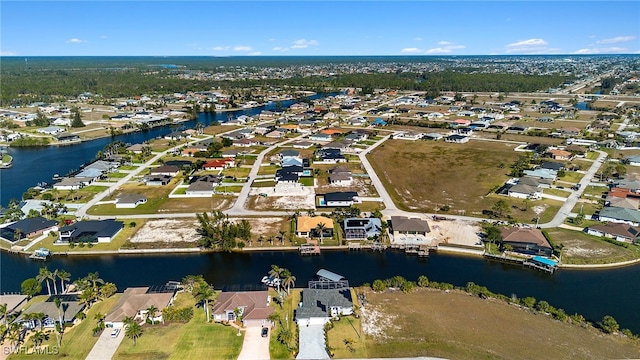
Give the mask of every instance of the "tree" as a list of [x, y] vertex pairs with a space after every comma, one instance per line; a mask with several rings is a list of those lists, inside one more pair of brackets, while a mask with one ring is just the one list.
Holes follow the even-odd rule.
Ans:
[[549, 303], [546, 301], [542, 300], [542, 301], [537, 302], [535, 306], [536, 310], [540, 311], [545, 312], [549, 311], [550, 307]]
[[42, 267], [44, 268], [40, 268], [39, 273], [36, 277], [36, 278], [41, 284], [44, 280], [46, 282], [48, 293], [48, 295], [51, 295], [51, 290], [49, 282], [49, 280], [53, 278], [53, 273], [50, 272], [47, 267]]
[[49, 336], [48, 333], [45, 333], [41, 330], [36, 332], [32, 335], [32, 339], [34, 346], [34, 347], [38, 347], [41, 345], [43, 341], [48, 340]]
[[57, 269], [52, 272], [51, 271], [51, 276], [50, 280], [52, 281], [54, 288], [54, 294], [58, 294], [56, 281], [58, 278], [58, 271]]
[[[281, 279], [284, 273], [285, 269], [280, 267], [276, 265], [271, 265], [271, 270], [269, 271], [269, 275], [274, 278]], [[281, 285], [279, 281], [277, 284], [278, 291], [279, 293], [280, 285]]]
[[320, 238], [320, 244], [323, 244], [323, 233], [326, 227], [325, 223], [319, 222], [315, 229], [319, 232]]
[[509, 207], [508, 203], [504, 200], [500, 199], [493, 205], [492, 209], [499, 217], [503, 217], [509, 213]]
[[290, 271], [288, 269], [284, 269], [282, 276], [283, 276], [282, 285], [282, 286], [287, 288], [287, 293], [288, 295], [290, 291], [290, 287], [295, 286], [296, 277], [292, 275]]
[[533, 297], [525, 297], [520, 300], [523, 305], [531, 309], [533, 309], [536, 304], [536, 299]]
[[184, 290], [188, 292], [192, 292], [195, 285], [202, 281], [204, 281], [204, 279], [202, 275], [187, 275], [182, 279], [181, 283], [184, 288]]
[[61, 293], [65, 294], [65, 281], [69, 281], [70, 279], [71, 274], [65, 270], [58, 270], [57, 272], [57, 276], [60, 281], [61, 287]]
[[0, 304], [0, 318], [1, 316], [3, 320], [3, 324], [6, 328], [7, 324], [7, 306], [8, 306], [5, 302], [4, 304]]
[[423, 275], [420, 275], [417, 281], [417, 285], [420, 287], [428, 287], [429, 285], [429, 281], [427, 277]]
[[71, 127], [76, 128], [80, 127], [84, 127], [85, 125], [82, 120], [79, 108], [76, 107], [72, 109], [72, 116]]
[[136, 342], [138, 338], [142, 335], [143, 331], [141, 326], [137, 323], [133, 323], [128, 325], [125, 331], [125, 335], [129, 338], [133, 340], [134, 347], [136, 344]]
[[85, 278], [91, 285], [96, 291], [98, 287], [97, 284], [104, 284], [104, 280], [100, 278], [98, 272], [92, 272], [94, 273], [89, 273]]
[[100, 287], [99, 292], [98, 290], [100, 298], [105, 299], [110, 297], [116, 293], [117, 292], [117, 288], [115, 284], [110, 282], [106, 283]]
[[26, 295], [30, 298], [38, 294], [42, 291], [42, 287], [40, 282], [35, 278], [29, 278], [25, 280], [24, 280], [21, 285], [21, 290], [22, 294]]
[[214, 294], [214, 293], [210, 286], [206, 281], [202, 280], [195, 285], [192, 294], [197, 301], [203, 304], [204, 309], [206, 318], [206, 322], [209, 322], [209, 300]]
[[146, 318], [151, 321], [152, 325], [154, 322], [153, 318], [154, 319], [157, 312], [158, 312], [158, 308], [154, 305], [150, 305], [146, 310], [147, 311], [146, 315]]
[[617, 332], [619, 329], [619, 325], [615, 318], [609, 315], [605, 315], [602, 320], [598, 323], [599, 327], [605, 332], [610, 334], [613, 333]]
[[386, 290], [387, 286], [385, 282], [379, 279], [375, 279], [372, 285], [372, 290], [378, 292], [380, 292]]
[[57, 338], [57, 343], [59, 348], [61, 346], [62, 336], [63, 330], [64, 332], [64, 327], [62, 319], [62, 301], [59, 297], [55, 297], [54, 302], [58, 312], [58, 318], [59, 322], [55, 326]]

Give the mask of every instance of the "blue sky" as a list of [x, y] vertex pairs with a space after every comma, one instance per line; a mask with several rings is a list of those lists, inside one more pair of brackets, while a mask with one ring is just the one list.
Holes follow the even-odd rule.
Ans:
[[640, 53], [640, 2], [636, 1], [469, 1], [392, 1], [336, 1], [259, 1], [255, 2], [207, 1], [184, 2], [172, 1], [0, 1], [0, 56], [183, 56], [298, 55], [455, 55], [526, 54], [589, 54]]

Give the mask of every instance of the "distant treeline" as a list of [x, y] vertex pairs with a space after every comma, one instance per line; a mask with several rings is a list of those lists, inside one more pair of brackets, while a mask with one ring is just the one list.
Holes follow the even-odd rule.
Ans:
[[316, 76], [281, 79], [248, 80], [236, 81], [211, 81], [178, 78], [175, 70], [159, 68], [150, 69], [130, 68], [130, 69], [26, 70], [2, 71], [2, 86], [0, 90], [0, 106], [23, 105], [36, 101], [51, 102], [60, 100], [55, 96], [74, 97], [85, 92], [100, 94], [106, 98], [127, 97], [144, 94], [164, 94], [178, 92], [210, 90], [212, 87], [226, 89], [248, 88], [258, 86], [294, 86], [319, 91], [327, 88], [360, 87], [367, 93], [379, 88], [422, 91], [426, 91], [428, 96], [435, 97], [442, 91], [515, 92], [531, 92], [556, 87], [570, 78], [565, 76], [551, 75], [543, 75], [466, 73], [450, 71], [426, 73], [370, 74], [350, 74], [327, 77]]

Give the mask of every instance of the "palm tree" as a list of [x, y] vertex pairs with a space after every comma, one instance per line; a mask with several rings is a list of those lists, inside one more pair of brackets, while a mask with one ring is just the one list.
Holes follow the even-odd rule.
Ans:
[[49, 336], [48, 333], [44, 333], [43, 331], [37, 331], [37, 332], [33, 334], [32, 339], [34, 346], [35, 347], [39, 347], [42, 343], [43, 341], [48, 340]]
[[206, 318], [206, 322], [209, 322], [209, 309], [208, 304], [209, 298], [213, 296], [214, 293], [210, 286], [207, 282], [203, 280], [197, 284], [194, 288], [193, 293], [194, 298], [200, 303], [203, 303]]
[[123, 320], [123, 324], [126, 326], [130, 325], [134, 323], [135, 323], [135, 321], [132, 317], [128, 316], [126, 316]]
[[103, 299], [109, 298], [110, 297], [117, 292], [117, 288], [115, 284], [110, 282], [106, 282], [98, 291], [99, 297]]
[[8, 306], [5, 302], [4, 304], [0, 304], [0, 317], [2, 317], [4, 326], [6, 327], [7, 325], [7, 306]]
[[136, 344], [136, 340], [141, 336], [143, 331], [141, 327], [138, 323], [133, 323], [128, 325], [125, 331], [125, 335], [129, 338], [133, 340], [134, 347]]
[[65, 292], [65, 281], [70, 281], [70, 278], [71, 274], [67, 271], [63, 269], [61, 270], [57, 270], [57, 276], [60, 281], [61, 285], [61, 293], [64, 294]]
[[326, 226], [323, 222], [318, 223], [318, 224], [315, 229], [319, 232], [320, 236], [320, 244], [323, 244], [323, 233], [326, 228]]
[[58, 273], [59, 271], [57, 269], [52, 272], [51, 273], [51, 278], [50, 278], [53, 284], [54, 288], [54, 294], [58, 294], [56, 281], [58, 278]]
[[282, 230], [279, 231], [279, 235], [281, 242], [281, 244], [284, 245], [284, 240], [286, 232]]
[[95, 290], [92, 288], [88, 287], [83, 290], [78, 299], [78, 300], [80, 304], [85, 306], [85, 307], [89, 308], [95, 299], [97, 294]]
[[42, 267], [44, 268], [40, 268], [39, 273], [36, 277], [36, 278], [40, 283], [45, 282], [46, 282], [48, 293], [48, 295], [51, 295], [51, 291], [49, 281], [50, 278], [52, 273], [49, 271], [47, 267]]
[[[285, 269], [275, 265], [270, 266], [272, 267], [270, 271], [269, 270], [269, 275], [275, 278], [276, 278], [280, 279]], [[278, 292], [279, 292], [280, 286], [280, 282], [277, 283]]]
[[57, 326], [56, 324], [57, 342], [59, 348], [61, 345], [62, 335], [63, 331], [62, 312], [62, 300], [58, 297], [57, 296], [54, 300], [55, 305], [58, 311], [59, 320], [59, 324]]
[[97, 289], [97, 284], [104, 284], [104, 280], [100, 278], [98, 272], [93, 272], [95, 273], [90, 273], [86, 276], [86, 280], [87, 280], [91, 283], [93, 288], [96, 289]]
[[147, 319], [149, 319], [153, 325], [154, 323], [154, 319], [158, 309], [155, 305], [152, 305], [146, 309], [147, 313], [146, 312]]
[[288, 295], [290, 291], [290, 287], [295, 286], [296, 277], [292, 275], [290, 271], [288, 269], [284, 269], [283, 273], [283, 277], [282, 286], [286, 286], [287, 290]]

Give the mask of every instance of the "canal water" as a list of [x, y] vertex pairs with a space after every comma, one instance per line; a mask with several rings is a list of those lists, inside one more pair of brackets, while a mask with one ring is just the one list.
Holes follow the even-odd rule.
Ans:
[[414, 281], [421, 275], [426, 275], [430, 280], [464, 286], [470, 281], [487, 287], [494, 292], [521, 297], [532, 296], [539, 300], [545, 300], [570, 314], [577, 313], [583, 314], [590, 321], [597, 322], [605, 315], [613, 315], [623, 327], [629, 328], [636, 333], [640, 333], [640, 312], [637, 308], [640, 297], [640, 266], [594, 271], [563, 269], [552, 275], [511, 265], [492, 262], [476, 257], [433, 254], [426, 259], [391, 251], [382, 253], [337, 251], [323, 251], [322, 256], [302, 257], [296, 252], [282, 252], [218, 253], [179, 255], [64, 256], [55, 258], [45, 263], [33, 261], [22, 255], [0, 253], [0, 292], [20, 291], [20, 281], [37, 275], [40, 267], [46, 265], [50, 270], [64, 269], [70, 272], [72, 281], [96, 270], [104, 281], [114, 282], [121, 291], [130, 286], [159, 285], [171, 280], [180, 280], [188, 274], [201, 274], [218, 289], [228, 286], [256, 286], [273, 264], [289, 269], [297, 279], [296, 287], [304, 287], [319, 269], [323, 268], [343, 275], [355, 286], [398, 275]]

